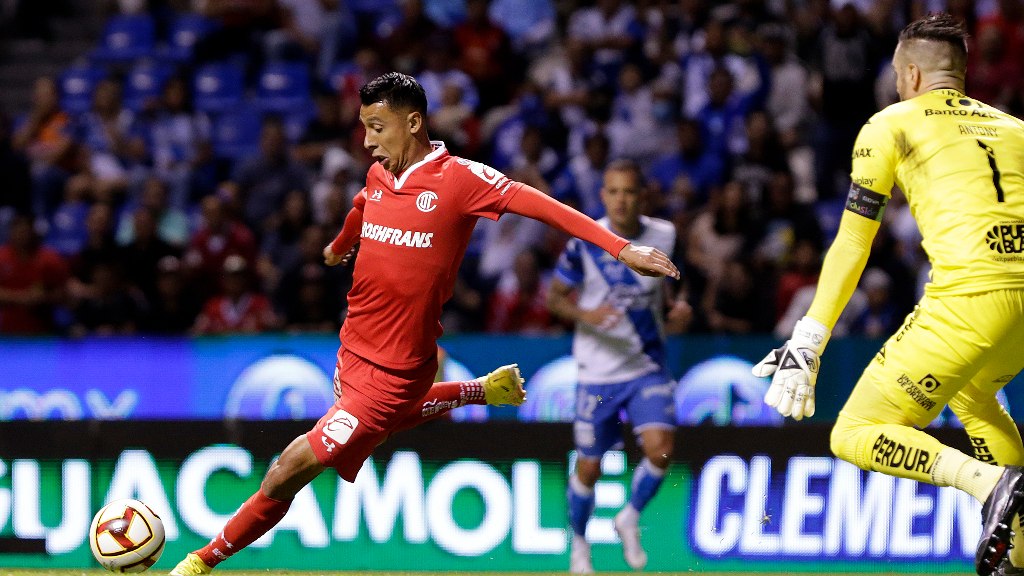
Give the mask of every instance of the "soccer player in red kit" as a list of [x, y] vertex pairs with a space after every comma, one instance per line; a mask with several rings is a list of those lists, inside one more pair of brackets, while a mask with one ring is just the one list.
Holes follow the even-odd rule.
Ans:
[[366, 130], [364, 145], [375, 161], [339, 235], [323, 251], [329, 265], [346, 263], [357, 241], [360, 245], [348, 298], [348, 315], [341, 329], [335, 387], [339, 395], [335, 404], [310, 432], [293, 440], [267, 472], [259, 490], [247, 500], [210, 543], [184, 558], [170, 574], [180, 576], [209, 573], [214, 566], [259, 538], [282, 519], [296, 493], [328, 467], [351, 482], [374, 448], [389, 436], [465, 403], [521, 403], [525, 395], [517, 366], [505, 366], [475, 381], [434, 384], [442, 304], [451, 296], [456, 274], [478, 217], [496, 219], [506, 211], [534, 218], [596, 245], [642, 275], [679, 277], [679, 272], [665, 254], [653, 248], [632, 245], [589, 218], [529, 186], [511, 180], [483, 164], [449, 155], [442, 142], [430, 142], [426, 128], [426, 96], [413, 77], [392, 71], [361, 87], [360, 119]]

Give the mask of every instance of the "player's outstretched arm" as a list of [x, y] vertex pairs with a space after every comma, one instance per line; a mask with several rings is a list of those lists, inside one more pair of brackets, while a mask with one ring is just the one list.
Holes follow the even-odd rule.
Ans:
[[536, 219], [576, 237], [600, 247], [639, 273], [648, 276], [666, 276], [679, 277], [679, 272], [664, 253], [653, 248], [642, 246], [633, 246], [587, 216], [528, 185], [522, 185], [506, 205], [506, 211]]
[[676, 279], [680, 279], [680, 272], [664, 252], [652, 247], [628, 244], [619, 252], [618, 259], [638, 273], [645, 276], [669, 276]]

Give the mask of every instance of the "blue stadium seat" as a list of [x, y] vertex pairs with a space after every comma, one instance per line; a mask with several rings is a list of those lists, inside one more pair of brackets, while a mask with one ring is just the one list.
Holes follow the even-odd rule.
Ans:
[[163, 59], [175, 62], [183, 62], [191, 60], [196, 43], [217, 27], [217, 23], [195, 13], [185, 13], [175, 16], [170, 26], [166, 45], [161, 47], [158, 55]]
[[152, 55], [155, 45], [155, 24], [151, 16], [143, 14], [139, 15], [125, 15], [115, 16], [108, 20], [101, 39], [100, 46], [93, 51], [92, 58], [99, 62], [126, 62]]
[[327, 73], [325, 80], [328, 87], [335, 92], [339, 92], [343, 86], [346, 76], [358, 69], [353, 62], [347, 61], [335, 63]]
[[213, 118], [211, 142], [215, 156], [222, 159], [237, 160], [245, 157], [258, 151], [260, 137], [262, 118], [258, 110], [246, 103], [241, 103], [233, 109], [217, 115]]
[[75, 66], [64, 71], [59, 80], [61, 108], [71, 114], [79, 114], [88, 111], [92, 106], [92, 100], [95, 87], [107, 74], [103, 68], [91, 66]]
[[150, 101], [159, 100], [164, 86], [173, 73], [173, 68], [165, 64], [161, 64], [148, 60], [144, 60], [136, 63], [127, 76], [124, 87], [124, 103], [130, 110], [139, 111]]
[[242, 101], [244, 93], [244, 72], [242, 68], [230, 63], [212, 63], [200, 67], [196, 72], [194, 78], [194, 106], [199, 111], [215, 113], [230, 110]]
[[293, 143], [300, 141], [304, 135], [310, 123], [315, 116], [315, 112], [311, 107], [301, 110], [284, 114], [282, 118], [284, 126], [285, 133], [289, 141]]
[[288, 113], [297, 112], [311, 107], [310, 82], [310, 73], [307, 65], [294, 62], [271, 62], [260, 72], [256, 103], [262, 111], [278, 113]]
[[814, 211], [826, 240], [826, 245], [830, 244], [837, 234], [840, 220], [844, 212], [846, 198], [837, 198], [817, 201], [814, 206]]

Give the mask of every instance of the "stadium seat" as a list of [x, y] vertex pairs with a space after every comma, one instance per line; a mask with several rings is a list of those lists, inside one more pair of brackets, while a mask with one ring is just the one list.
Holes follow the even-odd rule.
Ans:
[[161, 64], [148, 60], [137, 62], [127, 76], [124, 87], [124, 105], [133, 111], [139, 111], [150, 101], [159, 100], [163, 87], [174, 71], [169, 65]]
[[314, 111], [310, 108], [284, 114], [282, 118], [286, 135], [289, 141], [293, 143], [300, 141], [304, 135], [310, 123], [315, 116]]
[[176, 15], [170, 26], [166, 44], [159, 49], [158, 53], [161, 59], [174, 62], [183, 62], [191, 60], [196, 43], [216, 28], [216, 23], [198, 14], [190, 13]]
[[324, 78], [325, 82], [330, 89], [336, 93], [341, 91], [349, 77], [358, 72], [358, 68], [353, 62], [347, 61], [335, 63], [327, 73], [326, 78]]
[[215, 156], [221, 159], [236, 160], [243, 158], [258, 151], [260, 137], [262, 118], [258, 110], [247, 103], [241, 103], [233, 109], [214, 116], [212, 124], [212, 145]]
[[820, 200], [814, 204], [814, 211], [828, 244], [834, 239], [838, 231], [840, 218], [844, 212], [846, 198], [839, 198], [837, 199]]
[[91, 66], [75, 66], [64, 71], [59, 80], [61, 106], [63, 110], [71, 114], [79, 114], [88, 111], [92, 106], [92, 100], [95, 87], [107, 74], [103, 68]]
[[155, 23], [150, 15], [122, 15], [113, 17], [107, 22], [101, 39], [100, 46], [93, 51], [92, 58], [98, 62], [112, 62], [119, 63], [126, 62], [152, 55], [155, 45]]
[[230, 63], [212, 63], [200, 67], [194, 75], [194, 107], [199, 111], [215, 113], [230, 110], [242, 101], [244, 93], [244, 72], [242, 68]]
[[75, 256], [85, 247], [88, 232], [85, 224], [89, 210], [89, 204], [81, 201], [65, 202], [58, 207], [51, 219], [44, 240], [45, 244], [64, 256]]
[[311, 108], [310, 81], [310, 73], [306, 64], [292, 62], [274, 62], [267, 65], [260, 73], [256, 101], [259, 108], [265, 112], [284, 113], [291, 113]]

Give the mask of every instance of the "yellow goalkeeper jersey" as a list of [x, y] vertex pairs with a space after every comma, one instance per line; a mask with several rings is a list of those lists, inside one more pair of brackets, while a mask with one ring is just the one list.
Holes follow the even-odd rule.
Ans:
[[1024, 287], [1024, 122], [954, 90], [938, 89], [890, 106], [874, 115], [861, 129], [853, 151], [851, 177], [853, 185], [846, 209], [879, 220], [894, 184], [904, 192], [923, 238], [923, 246], [932, 264], [932, 278], [925, 290], [932, 294], [968, 294], [1003, 288]]

